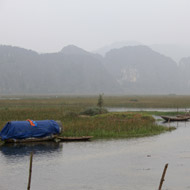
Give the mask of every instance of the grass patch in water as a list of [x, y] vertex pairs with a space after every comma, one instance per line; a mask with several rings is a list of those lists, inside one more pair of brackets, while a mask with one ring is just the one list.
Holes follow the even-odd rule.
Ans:
[[153, 117], [149, 115], [140, 113], [134, 113], [129, 112], [125, 113], [113, 113], [103, 114], [95, 116], [89, 117], [77, 117], [72, 119], [65, 118], [64, 123], [63, 121], [64, 129], [64, 130], [62, 134], [64, 136], [94, 136], [94, 138], [118, 138], [139, 137], [148, 136], [160, 134], [160, 133], [171, 130], [171, 127], [170, 129], [166, 127], [157, 125]]

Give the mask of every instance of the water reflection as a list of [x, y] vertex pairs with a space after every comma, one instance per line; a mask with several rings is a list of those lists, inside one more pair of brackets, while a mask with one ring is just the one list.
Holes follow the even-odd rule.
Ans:
[[42, 155], [48, 154], [48, 155], [55, 152], [60, 152], [62, 149], [63, 145], [62, 143], [48, 142], [34, 142], [32, 143], [10, 143], [4, 144], [1, 146], [0, 147], [0, 151], [6, 158], [19, 157], [27, 156], [32, 152], [34, 152], [35, 155], [40, 154], [44, 154]]

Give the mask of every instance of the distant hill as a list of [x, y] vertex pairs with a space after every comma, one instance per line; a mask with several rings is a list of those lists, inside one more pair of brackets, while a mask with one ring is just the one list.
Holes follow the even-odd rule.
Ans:
[[96, 56], [81, 49], [75, 46], [70, 46], [63, 48], [60, 52], [56, 53], [43, 54], [39, 54], [33, 51], [26, 50], [21, 48], [8, 46], [0, 46], [0, 94], [66, 94], [86, 94], [109, 93], [121, 93], [121, 90], [119, 86], [112, 76], [108, 73], [104, 66], [99, 59], [96, 58]]
[[190, 57], [185, 57], [187, 58], [182, 58], [179, 63], [179, 69], [181, 78], [180, 76], [180, 78], [182, 82], [182, 85], [181, 85], [187, 95], [188, 94], [190, 93]]
[[[169, 57], [171, 58], [178, 63], [183, 57], [187, 57], [190, 56], [190, 45], [176, 44], [153, 44], [147, 45], [147, 43], [146, 46], [147, 46], [151, 48], [153, 50], [159, 53]], [[118, 49], [129, 46], [134, 46], [145, 45], [144, 43], [133, 41], [122, 41], [120, 42], [116, 42], [103, 47], [96, 50], [94, 52], [99, 54], [103, 56], [111, 50], [114, 49]]]
[[120, 42], [115, 42], [111, 44], [105, 46], [94, 51], [94, 53], [101, 54], [99, 55], [105, 56], [106, 53], [113, 49], [117, 49], [127, 46], [134, 46], [143, 45], [142, 43], [134, 41], [122, 41]]
[[62, 53], [65, 55], [92, 55], [92, 54], [86, 51], [81, 48], [78, 47], [74, 45], [69, 45], [65, 47], [59, 52]]
[[152, 50], [146, 46], [129, 46], [118, 49], [115, 49], [108, 52], [105, 57], [105, 65], [108, 70], [116, 79], [120, 84], [126, 93], [155, 94], [164, 94], [180, 92], [178, 88], [180, 86], [178, 76], [178, 68], [177, 63], [170, 58], [160, 54]]
[[148, 46], [155, 51], [159, 52], [160, 53], [170, 57], [177, 62], [179, 62], [183, 57], [187, 57], [190, 56], [190, 45], [171, 44], [155, 44]]
[[190, 94], [190, 59], [189, 57], [181, 59], [179, 65], [169, 57], [163, 55], [146, 46], [141, 45], [124, 47], [110, 50], [104, 57], [98, 54], [93, 54], [73, 45], [69, 46], [65, 47], [59, 52], [54, 53], [40, 54], [34, 51], [12, 46], [0, 46], [0, 95], [7, 94], [24, 94], [28, 95], [39, 94], [89, 94], [97, 94], [101, 93], [112, 94]]

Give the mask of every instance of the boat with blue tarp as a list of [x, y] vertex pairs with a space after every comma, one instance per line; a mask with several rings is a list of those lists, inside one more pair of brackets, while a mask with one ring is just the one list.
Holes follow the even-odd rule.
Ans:
[[7, 123], [1, 131], [0, 133], [0, 137], [2, 141], [7, 142], [32, 142], [45, 141], [52, 140], [58, 135], [61, 133], [62, 127], [61, 123], [57, 121], [51, 120], [43, 120], [35, 121], [31, 120], [27, 120], [25, 121], [13, 121], [7, 122]]

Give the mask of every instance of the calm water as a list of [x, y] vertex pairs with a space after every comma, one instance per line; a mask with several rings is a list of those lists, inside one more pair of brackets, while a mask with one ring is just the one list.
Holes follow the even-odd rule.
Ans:
[[169, 163], [163, 188], [169, 190], [181, 190], [190, 189], [190, 122], [172, 124], [177, 126], [177, 130], [152, 137], [134, 139], [113, 140], [70, 143], [51, 143], [31, 144], [27, 146], [21, 145], [0, 146], [0, 190], [23, 190], [27, 188], [29, 161], [29, 155], [31, 151], [35, 151], [33, 163], [33, 168], [31, 190], [119, 190], [154, 190], [158, 189], [160, 178], [165, 164]]

